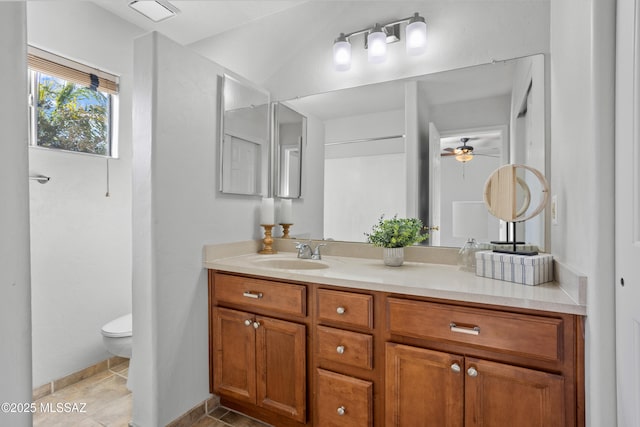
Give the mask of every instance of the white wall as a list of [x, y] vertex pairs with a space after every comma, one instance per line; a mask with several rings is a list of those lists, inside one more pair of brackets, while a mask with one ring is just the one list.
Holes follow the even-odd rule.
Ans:
[[365, 232], [370, 232], [372, 225], [376, 223], [381, 215], [390, 218], [397, 214], [400, 218], [406, 216], [406, 168], [405, 139], [395, 138], [354, 143], [344, 143], [350, 141], [371, 138], [390, 137], [404, 134], [404, 110], [393, 110], [383, 112], [342, 117], [325, 121], [325, 138], [327, 143], [341, 143], [337, 145], [329, 145], [325, 147], [324, 171], [324, 238], [351, 241], [366, 242]]
[[[28, 179], [26, 77], [26, 7], [24, 2], [0, 2], [0, 68], [3, 74], [0, 83], [0, 126], [3, 132], [0, 141], [0, 168], [2, 175], [0, 182], [0, 197], [2, 204], [0, 211], [0, 343], [0, 402], [31, 403], [31, 321], [29, 239], [29, 183]], [[7, 413], [0, 410], [0, 425], [24, 427], [32, 426], [32, 414], [27, 412], [21, 413]]]
[[442, 191], [441, 196], [441, 212], [440, 233], [442, 246], [457, 247], [462, 247], [469, 237], [474, 237], [479, 242], [486, 242], [492, 240], [499, 240], [499, 220], [488, 213], [487, 217], [487, 226], [488, 238], [478, 238], [481, 236], [453, 237], [452, 201], [471, 201], [482, 202], [485, 182], [492, 172], [502, 164], [501, 159], [484, 156], [476, 156], [470, 161], [464, 164], [458, 161], [452, 156], [441, 158], [441, 180], [450, 191]]
[[586, 405], [587, 425], [594, 427], [616, 425], [615, 382], [615, 363], [613, 238], [614, 234], [613, 128], [615, 0], [567, 0], [551, 3], [551, 68], [551, 192], [558, 195], [559, 209], [559, 224], [551, 226], [551, 251], [556, 258], [588, 276], [586, 333]]
[[[281, 100], [328, 91], [485, 63], [495, 60], [548, 52], [549, 44], [549, 2], [534, 2], [487, 1], [471, 3], [417, 1], [367, 2], [365, 8], [360, 0], [336, 2], [306, 2], [277, 14], [272, 15], [191, 45], [193, 49], [269, 90], [274, 100]], [[424, 56], [408, 57], [404, 52], [404, 43], [389, 45], [389, 59], [387, 63], [375, 65], [367, 63], [362, 39], [356, 38], [352, 41], [354, 58], [351, 70], [347, 72], [335, 72], [331, 60], [331, 44], [340, 32], [348, 32], [369, 26], [376, 22], [410, 16], [418, 10], [427, 20], [429, 45], [428, 52]], [[407, 202], [410, 215], [418, 215], [418, 190], [409, 184]], [[416, 120], [406, 128], [412, 152], [418, 149], [418, 124]], [[407, 168], [418, 169], [416, 151], [415, 164], [408, 163]], [[303, 204], [311, 203], [310, 194], [306, 193]], [[316, 197], [312, 203], [321, 206], [322, 199]], [[410, 106], [416, 103], [407, 98]], [[247, 55], [237, 55], [240, 50]], [[410, 98], [416, 98], [414, 90]], [[412, 156], [407, 162], [415, 162]], [[311, 160], [308, 156], [305, 165]]]
[[[311, 1], [191, 45], [194, 49], [268, 89], [276, 100], [280, 100], [327, 91], [489, 62], [493, 59], [505, 59], [549, 51], [549, 3], [544, 1], [491, 1], [469, 2], [395, 1], [365, 2], [358, 1], [322, 2]], [[377, 22], [412, 16], [416, 11], [426, 18], [428, 37], [428, 53], [417, 57], [408, 57], [404, 52], [404, 43], [390, 44], [388, 61], [384, 64], [374, 65], [367, 63], [362, 36], [352, 39], [353, 63], [350, 71], [338, 72], [333, 69], [331, 47], [334, 39], [342, 32], [346, 33], [370, 26]]]
[[207, 277], [202, 265], [202, 245], [261, 238], [259, 223], [260, 197], [224, 195], [217, 191], [217, 75], [224, 73], [222, 67], [154, 32], [136, 40], [135, 45], [133, 223], [133, 294], [134, 336], [134, 401], [133, 422], [137, 425], [165, 425], [208, 397], [208, 356]]
[[509, 120], [510, 97], [505, 95], [469, 101], [430, 105], [431, 116], [431, 120], [437, 127], [440, 132], [444, 133], [475, 128], [482, 128], [490, 126], [509, 126]]
[[[36, 387], [94, 364], [111, 356], [103, 347], [100, 329], [106, 322], [131, 311], [131, 104], [133, 61], [133, 38], [143, 31], [88, 2], [27, 2], [28, 42], [35, 46], [120, 76], [118, 143], [119, 158], [109, 161], [109, 175], [110, 197], [105, 197], [107, 188], [106, 158], [37, 148], [29, 148], [30, 172], [50, 176], [52, 181], [44, 185], [31, 184], [31, 213], [33, 353], [33, 386]], [[63, 19], [74, 25], [60, 25]]]

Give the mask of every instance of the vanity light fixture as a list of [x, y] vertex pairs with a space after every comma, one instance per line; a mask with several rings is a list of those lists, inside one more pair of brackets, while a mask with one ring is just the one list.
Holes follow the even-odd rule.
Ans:
[[396, 42], [400, 40], [400, 25], [405, 24], [406, 51], [408, 55], [414, 56], [422, 54], [426, 51], [426, 24], [425, 19], [416, 12], [412, 17], [402, 19], [382, 24], [376, 23], [373, 28], [368, 28], [348, 33], [340, 33], [339, 37], [335, 39], [333, 47], [333, 60], [336, 71], [345, 71], [350, 69], [351, 63], [351, 45], [350, 38], [362, 34], [366, 34], [364, 47], [368, 50], [368, 61], [372, 63], [381, 63], [386, 61], [387, 44]]
[[163, 21], [176, 15], [180, 11], [167, 0], [130, 0], [128, 6], [135, 10], [154, 22], [158, 22]]

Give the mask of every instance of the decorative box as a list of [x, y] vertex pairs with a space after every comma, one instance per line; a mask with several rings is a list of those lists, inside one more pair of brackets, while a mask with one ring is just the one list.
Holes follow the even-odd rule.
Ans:
[[536, 285], [554, 280], [553, 279], [553, 256], [549, 254], [540, 254], [531, 256], [497, 253], [490, 251], [481, 251], [476, 253], [476, 275], [501, 280], [528, 285]]

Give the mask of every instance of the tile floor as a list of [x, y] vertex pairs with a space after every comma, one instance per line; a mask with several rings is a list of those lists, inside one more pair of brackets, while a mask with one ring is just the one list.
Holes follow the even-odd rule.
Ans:
[[67, 427], [71, 426], [86, 427], [117, 427], [128, 426], [132, 407], [132, 397], [130, 392], [126, 387], [126, 381], [128, 370], [128, 363], [126, 362], [108, 370], [100, 372], [90, 377], [58, 390], [51, 394], [36, 400], [36, 411], [33, 418], [33, 427]]
[[[90, 377], [52, 393], [35, 401], [37, 410], [33, 418], [33, 427], [127, 427], [130, 420], [132, 407], [132, 394], [126, 387], [126, 382], [128, 371], [128, 361], [106, 371], [100, 372]], [[264, 424], [219, 406], [214, 411], [198, 420], [192, 427], [269, 427]]]

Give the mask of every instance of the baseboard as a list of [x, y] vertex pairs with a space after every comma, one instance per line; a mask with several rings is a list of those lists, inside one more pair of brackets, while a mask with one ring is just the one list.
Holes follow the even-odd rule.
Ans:
[[[190, 427], [201, 418], [211, 412], [220, 405], [220, 401], [219, 397], [214, 395], [210, 398], [197, 405], [187, 412], [168, 424], [167, 427]], [[135, 426], [135, 423], [130, 425]]]
[[103, 372], [128, 361], [129, 359], [115, 356], [78, 371], [66, 376], [34, 388], [32, 392], [32, 399], [35, 401], [53, 393], [63, 388], [74, 384], [100, 372]]

